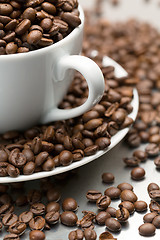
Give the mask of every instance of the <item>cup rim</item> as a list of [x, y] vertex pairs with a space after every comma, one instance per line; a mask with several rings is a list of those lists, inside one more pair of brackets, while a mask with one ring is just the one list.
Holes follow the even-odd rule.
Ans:
[[78, 34], [78, 32], [82, 30], [84, 25], [84, 13], [82, 8], [79, 3], [78, 9], [80, 14], [79, 16], [81, 20], [81, 24], [77, 27], [68, 35], [63, 39], [49, 46], [38, 49], [31, 51], [23, 53], [17, 53], [6, 55], [0, 55], [0, 60], [5, 60], [13, 58], [17, 58], [30, 57], [34, 57], [36, 54], [37, 56], [42, 54], [46, 51], [51, 51], [55, 48], [57, 47], [61, 47], [63, 45], [68, 41], [68, 42]]

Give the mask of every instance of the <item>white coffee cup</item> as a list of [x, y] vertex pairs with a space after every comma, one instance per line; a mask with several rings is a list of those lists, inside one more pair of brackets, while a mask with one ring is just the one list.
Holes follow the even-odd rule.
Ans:
[[[102, 97], [104, 89], [104, 79], [101, 71], [97, 65], [91, 59], [79, 55], [81, 51], [82, 45], [84, 22], [84, 16], [83, 11], [79, 6], [80, 16], [82, 23], [67, 36], [62, 40], [48, 47], [33, 51], [32, 52], [0, 56], [0, 133], [11, 130], [21, 130], [26, 129], [36, 124], [45, 124], [57, 120], [68, 119], [82, 114], [94, 106]], [[73, 69], [78, 70], [86, 79], [89, 89], [89, 95], [87, 101], [82, 105], [72, 109], [62, 110], [57, 107], [67, 92], [69, 86], [73, 79], [74, 73]]]

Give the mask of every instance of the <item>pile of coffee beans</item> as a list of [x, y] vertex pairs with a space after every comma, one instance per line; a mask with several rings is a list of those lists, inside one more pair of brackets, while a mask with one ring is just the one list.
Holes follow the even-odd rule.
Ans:
[[80, 25], [81, 21], [79, 17], [78, 4], [78, 0], [12, 0], [1, 0], [0, 3], [0, 55], [9, 54], [22, 53], [38, 49], [49, 46], [61, 40], [67, 36], [73, 29]]

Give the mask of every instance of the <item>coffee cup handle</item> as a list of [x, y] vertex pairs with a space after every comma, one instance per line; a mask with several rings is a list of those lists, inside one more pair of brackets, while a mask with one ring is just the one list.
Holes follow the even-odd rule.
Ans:
[[71, 118], [76, 117], [91, 109], [93, 106], [99, 102], [103, 95], [105, 85], [104, 84], [104, 78], [102, 73], [100, 69], [96, 63], [90, 59], [86, 57], [78, 55], [71, 55], [67, 56], [63, 56], [58, 62], [56, 66], [54, 74], [55, 74], [57, 81], [61, 81], [64, 80], [65, 72], [69, 69], [74, 69], [80, 72], [85, 78], [88, 84], [89, 92], [88, 98], [85, 103], [80, 106], [70, 109], [64, 109], [54, 108], [49, 111], [49, 112], [44, 114], [41, 119], [40, 122], [44, 124], [47, 123], [58, 120], [63, 120]]

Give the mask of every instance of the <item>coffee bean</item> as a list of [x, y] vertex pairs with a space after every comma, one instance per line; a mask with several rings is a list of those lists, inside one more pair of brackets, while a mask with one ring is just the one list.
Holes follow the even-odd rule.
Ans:
[[45, 221], [46, 219], [47, 223], [51, 224], [55, 224], [59, 222], [60, 214], [59, 212], [51, 211], [52, 212], [48, 212], [45, 216]]
[[8, 163], [6, 162], [0, 162], [0, 177], [4, 177], [8, 175], [8, 173], [7, 169]]
[[160, 159], [159, 155], [156, 159], [155, 157], [154, 163], [157, 169], [159, 169], [160, 167]]
[[116, 187], [119, 188], [121, 191], [126, 190], [131, 190], [132, 191], [133, 190], [133, 186], [131, 184], [124, 182], [125, 183], [121, 183]]
[[107, 218], [105, 222], [105, 224], [107, 228], [108, 229], [113, 232], [119, 232], [121, 229], [121, 225], [116, 219], [112, 218]]
[[85, 240], [90, 240], [91, 239], [96, 240], [97, 239], [97, 235], [95, 231], [92, 229], [89, 228], [84, 230], [84, 234]]
[[131, 214], [133, 214], [134, 210], [135, 212], [135, 207], [133, 203], [129, 201], [124, 201], [122, 202], [117, 206], [121, 208], [122, 207], [126, 208], [129, 212]]
[[15, 30], [15, 31], [17, 35], [21, 35], [25, 34], [30, 27], [31, 25], [31, 21], [29, 19], [25, 19], [21, 21], [17, 26]]
[[155, 216], [152, 222], [152, 223], [156, 228], [160, 228], [160, 216]]
[[139, 227], [139, 231], [140, 235], [145, 236], [151, 236], [155, 234], [155, 231], [156, 229], [154, 225], [150, 223], [145, 223], [143, 224]]
[[157, 144], [151, 143], [145, 148], [145, 150], [149, 157], [154, 157], [158, 155], [159, 153], [159, 146], [158, 148]]
[[27, 224], [31, 221], [33, 217], [33, 213], [30, 211], [24, 211], [26, 212], [22, 212], [19, 216], [19, 221], [21, 222], [25, 222], [23, 223]]
[[73, 160], [73, 156], [71, 152], [66, 150], [65, 150], [61, 152], [59, 156], [60, 163], [64, 166], [70, 165], [71, 164]]
[[30, 210], [34, 215], [43, 215], [45, 212], [45, 205], [41, 203], [35, 203], [31, 205]]
[[29, 236], [30, 240], [45, 240], [45, 235], [42, 231], [38, 230], [32, 230], [29, 234]]
[[105, 221], [106, 219], [111, 217], [111, 216], [108, 212], [104, 211], [102, 211], [97, 214], [95, 219], [97, 224], [100, 225], [105, 225]]
[[8, 15], [9, 16], [13, 10], [13, 7], [9, 4], [8, 4], [4, 3], [6, 4], [0, 3], [0, 15]]
[[23, 174], [26, 175], [30, 175], [34, 173], [35, 169], [36, 166], [34, 162], [30, 161], [31, 162], [27, 162], [26, 164], [23, 168]]
[[63, 211], [76, 211], [78, 209], [78, 205], [75, 199], [71, 198], [67, 198], [63, 201], [62, 206]]
[[132, 157], [128, 158], [124, 158], [123, 160], [126, 165], [126, 166], [131, 167], [135, 167], [139, 165], [140, 161], [137, 157]]
[[107, 188], [104, 193], [104, 194], [108, 196], [112, 199], [118, 199], [120, 197], [121, 191], [121, 190], [115, 187], [109, 187], [111, 188]]
[[105, 172], [107, 173], [103, 173], [102, 176], [102, 181], [105, 183], [110, 183], [114, 182], [115, 177], [114, 176], [112, 173]]
[[86, 195], [86, 197], [89, 201], [94, 202], [96, 202], [102, 195], [102, 193], [98, 191], [94, 190], [89, 190]]
[[45, 219], [44, 218], [40, 216], [35, 216], [37, 217], [32, 218], [29, 223], [29, 228], [30, 226], [31, 230], [43, 230], [43, 229], [45, 225]]
[[48, 2], [45, 2], [41, 4], [42, 7], [44, 11], [45, 11], [50, 14], [54, 15], [56, 13], [56, 9], [54, 5]]
[[130, 215], [128, 210], [120, 205], [120, 210], [119, 208], [116, 212], [116, 217], [118, 221], [122, 222], [126, 222], [128, 220], [129, 216]]
[[97, 145], [93, 145], [91, 146], [90, 146], [84, 149], [84, 153], [86, 157], [87, 156], [93, 155], [97, 152], [98, 148], [98, 146]]
[[133, 156], [137, 158], [142, 162], [146, 161], [147, 157], [147, 153], [145, 151], [139, 150], [137, 150], [133, 152]]
[[26, 157], [26, 161], [28, 162], [36, 160], [35, 159], [35, 157], [32, 151], [30, 150], [32, 149], [24, 149], [22, 152], [25, 157]]
[[145, 170], [144, 169], [140, 167], [138, 167], [134, 168], [131, 172], [131, 178], [137, 181], [138, 180], [140, 180], [144, 178], [145, 174]]
[[10, 233], [12, 234], [8, 234], [4, 236], [3, 240], [20, 240], [19, 236], [16, 234]]
[[106, 231], [106, 232], [101, 233], [99, 237], [99, 240], [107, 240], [111, 239], [116, 240], [110, 232]]
[[60, 200], [61, 196], [58, 190], [56, 189], [49, 189], [47, 192], [47, 200], [50, 202], [58, 202]]
[[0, 215], [2, 218], [5, 214], [9, 213], [12, 213], [14, 211], [14, 207], [9, 204], [3, 204], [0, 208]]
[[156, 190], [150, 190], [149, 193], [150, 198], [155, 201], [160, 201], [160, 189]]
[[137, 196], [134, 194], [136, 193], [134, 193], [130, 190], [123, 190], [120, 195], [121, 200], [124, 201], [128, 201], [133, 203], [137, 201]]
[[83, 240], [84, 235], [82, 230], [78, 229], [69, 233], [68, 238], [70, 240]]
[[78, 219], [75, 213], [71, 211], [65, 211], [60, 215], [61, 223], [67, 226], [75, 226]]
[[77, 161], [81, 160], [84, 156], [84, 152], [80, 149], [77, 149], [72, 152], [73, 156], [73, 161]]
[[0, 162], [6, 162], [8, 159], [8, 155], [6, 151], [1, 149], [0, 152]]
[[46, 211], [47, 213], [52, 211], [59, 212], [60, 211], [60, 207], [59, 203], [55, 202], [51, 202], [49, 203], [48, 203], [46, 207]]
[[83, 114], [82, 116], [82, 120], [85, 122], [87, 122], [93, 119], [97, 119], [99, 116], [99, 115], [98, 111], [90, 110], [92, 111], [89, 111]]
[[150, 204], [149, 205], [150, 210], [151, 212], [155, 212], [159, 214], [160, 212], [160, 204], [158, 204], [158, 202], [152, 200]]
[[20, 173], [19, 169], [10, 164], [8, 164], [7, 169], [8, 175], [11, 177], [16, 177], [20, 175]]
[[37, 190], [32, 189], [32, 190], [29, 191], [27, 195], [27, 199], [30, 205], [34, 204], [35, 203], [40, 202], [41, 198], [42, 197], [40, 192]]
[[21, 235], [25, 232], [26, 228], [27, 227], [25, 223], [17, 221], [15, 222], [14, 223], [10, 225], [8, 230], [9, 232], [14, 234]]
[[18, 196], [15, 202], [16, 205], [19, 206], [23, 206], [27, 204], [28, 203], [27, 196], [22, 194], [21, 196], [20, 194], [19, 198]]
[[98, 209], [103, 210], [104, 210], [109, 206], [111, 202], [111, 198], [108, 196], [101, 196], [96, 202], [96, 204], [98, 208]]
[[146, 202], [144, 201], [136, 201], [134, 204], [135, 210], [138, 212], [142, 212], [147, 210], [147, 206], [148, 207]]
[[17, 222], [18, 218], [18, 216], [12, 213], [7, 213], [7, 215], [6, 213], [2, 219], [2, 222], [5, 227], [8, 227], [14, 223]]
[[24, 154], [20, 152], [21, 151], [17, 148], [14, 148], [16, 149], [12, 150], [9, 156], [9, 162], [15, 166], [16, 167], [20, 168], [24, 166], [26, 162], [26, 158]]
[[148, 193], [153, 190], [160, 190], [160, 187], [155, 183], [150, 183], [147, 188], [148, 192]]
[[150, 212], [152, 213], [147, 213], [143, 218], [144, 223], [152, 223], [153, 219], [158, 215], [156, 212]]
[[116, 209], [112, 207], [108, 207], [106, 210], [106, 212], [110, 214], [112, 218], [116, 217]]

